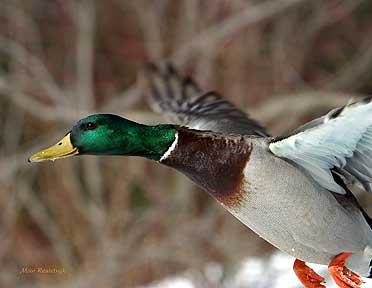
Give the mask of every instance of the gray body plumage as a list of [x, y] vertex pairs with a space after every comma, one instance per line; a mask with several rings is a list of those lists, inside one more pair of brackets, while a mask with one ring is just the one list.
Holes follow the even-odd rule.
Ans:
[[[315, 181], [299, 166], [277, 157], [268, 151], [269, 139], [248, 137], [247, 141], [253, 144], [252, 154], [244, 172], [245, 176], [245, 200], [239, 208], [230, 211], [233, 215], [263, 238], [281, 250], [293, 256], [306, 262], [328, 265], [335, 256], [343, 252], [355, 252], [355, 258], [365, 258], [363, 265], [350, 267], [364, 275], [368, 275], [368, 265], [371, 258], [372, 232], [357, 203], [346, 195], [336, 195], [324, 189]], [[362, 264], [359, 260], [356, 264]], [[350, 259], [351, 263], [355, 259]]]

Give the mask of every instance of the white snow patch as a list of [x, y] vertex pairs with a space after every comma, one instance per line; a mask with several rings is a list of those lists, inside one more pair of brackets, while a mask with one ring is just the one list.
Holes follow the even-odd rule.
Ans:
[[[251, 287], [260, 288], [284, 288], [302, 288], [302, 286], [292, 269], [294, 260], [294, 258], [286, 254], [278, 252], [267, 258], [262, 258], [254, 257], [248, 258], [242, 262], [235, 275], [224, 281], [223, 280], [222, 287], [235, 288]], [[191, 279], [184, 277], [173, 277], [157, 283], [143, 288], [196, 288]], [[205, 269], [205, 277], [212, 282], [222, 280], [223, 272], [222, 266], [217, 263], [209, 263]], [[331, 278], [325, 265], [312, 264], [308, 264], [312, 269], [325, 278], [325, 286], [328, 288], [339, 288]], [[363, 278], [364, 284], [360, 287], [365, 288], [372, 288], [372, 279]]]
[[205, 267], [204, 272], [205, 276], [210, 283], [214, 283], [216, 284], [220, 283], [223, 277], [223, 275], [224, 271], [222, 265], [216, 262], [211, 262]]
[[268, 288], [266, 287], [275, 288], [280, 288], [284, 287], [289, 288], [298, 288], [300, 283], [292, 270], [293, 262], [293, 258], [282, 253], [275, 253], [274, 255], [268, 258], [249, 258], [242, 263], [241, 267], [236, 274], [228, 287], [245, 287]]
[[171, 277], [169, 278], [157, 283], [158, 284], [151, 284], [143, 288], [195, 288], [191, 280], [184, 277]]

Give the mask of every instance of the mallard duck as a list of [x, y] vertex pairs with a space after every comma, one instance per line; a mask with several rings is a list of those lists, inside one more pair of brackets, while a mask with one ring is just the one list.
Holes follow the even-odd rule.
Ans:
[[273, 245], [296, 258], [293, 268], [299, 279], [305, 287], [325, 287], [322, 283], [324, 279], [308, 266], [306, 262], [328, 265], [329, 271], [338, 286], [343, 288], [358, 287], [362, 286], [362, 276], [370, 276], [370, 261], [372, 257], [372, 221], [363, 210], [349, 189], [351, 183], [357, 183], [367, 191], [372, 192], [372, 97], [332, 110], [323, 117], [316, 119], [285, 136], [271, 137], [262, 126], [215, 92], [204, 93], [191, 79], [182, 77], [171, 67], [164, 69], [151, 65], [146, 69], [144, 83], [155, 109], [166, 114], [179, 124], [143, 125], [112, 114], [91, 115], [79, 121], [57, 144], [35, 154], [29, 158], [30, 163], [82, 155], [107, 155], [142, 156], [173, 168], [184, 174], [213, 197], [244, 224]]

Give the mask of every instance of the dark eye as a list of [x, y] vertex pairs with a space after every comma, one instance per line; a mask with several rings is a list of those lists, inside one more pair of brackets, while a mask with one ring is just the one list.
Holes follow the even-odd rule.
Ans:
[[90, 122], [82, 124], [80, 128], [83, 130], [92, 130], [96, 129], [97, 125], [96, 124], [92, 122]]
[[92, 130], [96, 128], [96, 124], [92, 122], [88, 122], [87, 125], [87, 130]]

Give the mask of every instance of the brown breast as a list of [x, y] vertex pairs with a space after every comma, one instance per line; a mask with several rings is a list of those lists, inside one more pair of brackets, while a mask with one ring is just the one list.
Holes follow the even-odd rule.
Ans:
[[161, 163], [176, 169], [187, 176], [198, 185], [209, 193], [224, 205], [230, 208], [236, 207], [241, 201], [244, 193], [243, 189], [244, 179], [243, 170], [248, 161], [253, 148], [242, 136], [229, 136], [223, 137], [215, 133], [192, 130], [184, 128], [178, 128], [178, 141], [176, 147], [167, 158], [161, 161]]

